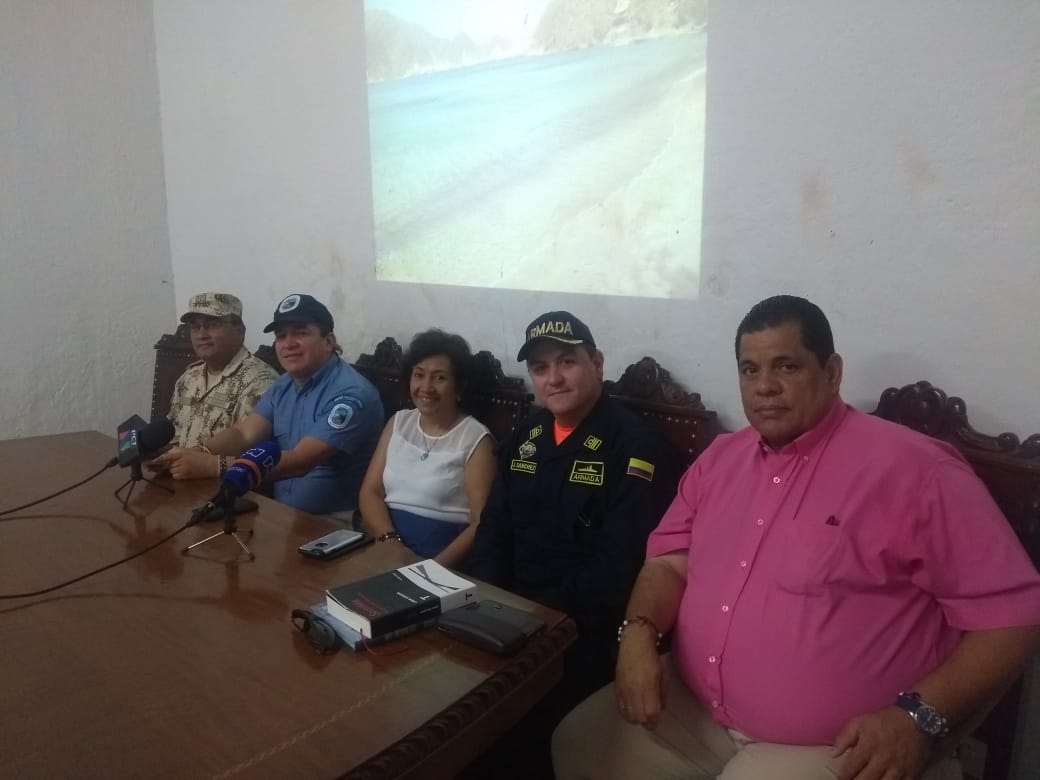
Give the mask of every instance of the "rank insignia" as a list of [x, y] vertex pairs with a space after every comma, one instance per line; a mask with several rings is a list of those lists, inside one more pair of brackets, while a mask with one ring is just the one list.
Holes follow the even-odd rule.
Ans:
[[592, 451], [597, 451], [601, 447], [603, 440], [591, 434], [584, 442], [584, 447]]
[[542, 433], [543, 429], [542, 425], [539, 425], [529, 430], [528, 439], [533, 439], [537, 437]]

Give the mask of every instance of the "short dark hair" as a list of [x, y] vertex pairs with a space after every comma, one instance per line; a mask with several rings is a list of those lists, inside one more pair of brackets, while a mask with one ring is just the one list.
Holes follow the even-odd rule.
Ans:
[[777, 295], [761, 301], [753, 306], [739, 324], [735, 339], [735, 352], [737, 360], [740, 361], [740, 343], [742, 335], [780, 326], [789, 323], [799, 324], [803, 345], [816, 356], [821, 366], [825, 365], [830, 356], [835, 352], [832, 332], [826, 316], [818, 306], [804, 298], [790, 295]]
[[438, 328], [433, 328], [415, 335], [402, 359], [401, 379], [406, 393], [414, 367], [425, 359], [440, 355], [446, 356], [451, 364], [453, 376], [459, 394], [465, 393], [473, 372], [473, 356], [469, 346], [464, 338], [456, 334], [448, 333]]

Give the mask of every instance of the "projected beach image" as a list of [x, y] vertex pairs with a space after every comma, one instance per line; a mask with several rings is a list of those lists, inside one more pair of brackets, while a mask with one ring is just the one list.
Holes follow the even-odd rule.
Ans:
[[367, 0], [365, 11], [377, 279], [393, 281], [648, 297], [695, 298], [699, 280], [705, 101], [706, 3], [662, 0]]

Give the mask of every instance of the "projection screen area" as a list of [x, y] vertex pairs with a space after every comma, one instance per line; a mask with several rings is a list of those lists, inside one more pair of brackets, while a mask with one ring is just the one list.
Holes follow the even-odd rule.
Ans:
[[369, 113], [377, 280], [659, 298], [696, 298], [699, 284], [705, 104], [706, 0], [365, 0]]

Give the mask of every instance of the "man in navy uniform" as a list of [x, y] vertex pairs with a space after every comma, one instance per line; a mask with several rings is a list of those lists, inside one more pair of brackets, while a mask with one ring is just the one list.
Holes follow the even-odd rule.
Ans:
[[647, 423], [603, 392], [604, 357], [586, 324], [567, 311], [546, 312], [529, 324], [517, 360], [526, 362], [535, 392], [543, 407], [520, 423], [500, 446], [497, 473], [479, 524], [466, 570], [474, 576], [564, 612], [576, 621], [580, 639], [568, 650], [564, 679], [545, 704], [539, 719], [550, 728], [572, 705], [613, 678], [616, 630], [645, 552], [646, 539], [675, 495], [678, 467], [673, 450]]

